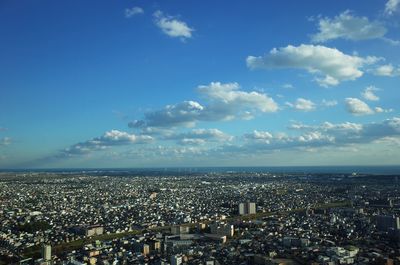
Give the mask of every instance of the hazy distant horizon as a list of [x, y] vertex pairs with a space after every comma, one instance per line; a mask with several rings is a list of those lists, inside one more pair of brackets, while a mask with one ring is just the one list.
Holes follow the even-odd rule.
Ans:
[[219, 167], [157, 167], [117, 168], [48, 168], [4, 169], [0, 169], [0, 172], [84, 172], [130, 172], [128, 171], [137, 172], [185, 172], [191, 173], [212, 172], [242, 172], [287, 173], [315, 173], [338, 174], [342, 173], [347, 174], [355, 173], [364, 174], [372, 174], [395, 175], [400, 174], [400, 165], [391, 165], [365, 166], [355, 165], [351, 166], [346, 166], [237, 166], [227, 167], [223, 166]]

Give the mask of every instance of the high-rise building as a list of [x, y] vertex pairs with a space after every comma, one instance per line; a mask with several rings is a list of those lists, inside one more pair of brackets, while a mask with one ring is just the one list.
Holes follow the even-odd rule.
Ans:
[[239, 215], [245, 215], [246, 214], [245, 211], [245, 203], [240, 203], [238, 207]]
[[252, 202], [249, 202], [247, 203], [248, 207], [248, 214], [255, 214], [256, 212], [256, 204]]
[[244, 203], [240, 203], [238, 207], [239, 215], [255, 214], [256, 212], [256, 204], [253, 202], [248, 202]]
[[42, 257], [44, 261], [51, 261], [51, 246], [49, 245], [44, 244], [42, 247]]

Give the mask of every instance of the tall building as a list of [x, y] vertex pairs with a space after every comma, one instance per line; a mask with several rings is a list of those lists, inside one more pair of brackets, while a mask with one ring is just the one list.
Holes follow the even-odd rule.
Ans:
[[248, 207], [248, 214], [255, 214], [256, 212], [256, 204], [251, 202], [249, 202], [247, 203]]
[[239, 213], [239, 215], [255, 214], [256, 212], [256, 204], [253, 202], [247, 202], [245, 203], [240, 203], [238, 207]]
[[51, 261], [51, 246], [49, 245], [44, 244], [42, 247], [42, 257], [44, 261]]
[[239, 215], [245, 215], [246, 214], [245, 211], [245, 203], [240, 203], [238, 207]]

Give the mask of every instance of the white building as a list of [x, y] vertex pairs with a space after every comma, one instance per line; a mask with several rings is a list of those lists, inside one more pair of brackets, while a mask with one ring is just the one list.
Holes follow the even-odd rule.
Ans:
[[256, 212], [256, 204], [253, 202], [248, 202], [244, 203], [240, 203], [238, 207], [239, 215], [255, 214]]
[[42, 248], [42, 257], [44, 261], [51, 261], [51, 246], [49, 245], [43, 245]]

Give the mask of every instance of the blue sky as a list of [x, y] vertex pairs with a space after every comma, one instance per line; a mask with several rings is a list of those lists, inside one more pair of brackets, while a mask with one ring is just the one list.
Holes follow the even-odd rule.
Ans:
[[153, 1], [146, 0], [104, 1], [12, 1], [0, 2], [0, 168], [33, 167], [154, 167], [177, 166], [264, 166], [305, 165], [398, 165], [400, 160], [400, 115], [399, 111], [400, 57], [400, 1], [307, 1], [301, 5], [294, 1]]

